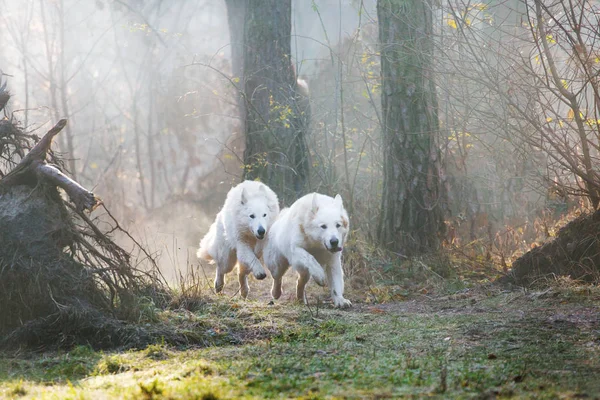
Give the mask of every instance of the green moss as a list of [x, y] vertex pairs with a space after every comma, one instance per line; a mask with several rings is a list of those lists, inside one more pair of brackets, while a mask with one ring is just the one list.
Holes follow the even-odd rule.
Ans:
[[[419, 397], [464, 398], [479, 396], [552, 398], [591, 395], [600, 392], [600, 384], [596, 378], [600, 370], [600, 344], [597, 320], [590, 307], [598, 305], [590, 300], [584, 304], [566, 302], [562, 296], [544, 299], [531, 295], [479, 291], [464, 297], [452, 297], [369, 306], [364, 305], [347, 312], [321, 308], [318, 319], [305, 307], [288, 304], [272, 307], [250, 302], [240, 303], [227, 301], [197, 316], [204, 321], [198, 329], [228, 330], [228, 335], [238, 338], [239, 344], [222, 342], [206, 347], [180, 348], [158, 344], [145, 349], [118, 353], [97, 353], [88, 348], [77, 348], [71, 352], [0, 359], [0, 396], [30, 398], [124, 398], [220, 399], [281, 398], [395, 398], [405, 396]], [[258, 334], [268, 329], [271, 334], [262, 336]]]

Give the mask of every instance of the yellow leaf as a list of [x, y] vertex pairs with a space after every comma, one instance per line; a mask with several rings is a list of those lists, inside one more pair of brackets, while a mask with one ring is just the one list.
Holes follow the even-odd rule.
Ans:
[[361, 58], [361, 62], [362, 64], [366, 64], [368, 62], [369, 58], [368, 52], [367, 54], [366, 52], [362, 54]]
[[560, 127], [562, 128], [563, 126], [563, 121], [561, 120], [558, 121]]
[[567, 119], [570, 121], [572, 121], [574, 118], [574, 113], [573, 109], [570, 109], [567, 115]]
[[93, 161], [90, 165], [91, 170], [92, 169], [96, 169], [98, 168], [98, 164], [94, 162]]
[[596, 57], [595, 59], [595, 63], [600, 63], [600, 57]]
[[552, 122], [553, 120], [553, 118], [549, 117], [547, 117], [546, 120], [548, 122]]
[[487, 9], [487, 5], [483, 3], [477, 3], [473, 5], [472, 4], [472, 8], [477, 9], [482, 11], [486, 9]]
[[548, 34], [547, 33], [546, 38], [549, 43], [556, 43], [556, 41], [554, 39], [552, 34]]
[[536, 55], [535, 58], [536, 63], [539, 64], [540, 64], [540, 59], [539, 55]]
[[471, 26], [471, 20], [470, 18], [466, 18], [465, 21], [465, 22], [467, 26]]
[[563, 79], [562, 81], [561, 79], [561, 82], [564, 88], [567, 89], [568, 89], [568, 85], [567, 81]]
[[457, 25], [455, 20], [453, 19], [448, 19], [447, 22], [448, 25], [454, 29], [457, 29]]
[[239, 77], [235, 77], [231, 79], [233, 80], [232, 81], [235, 83], [239, 83], [240, 79]]

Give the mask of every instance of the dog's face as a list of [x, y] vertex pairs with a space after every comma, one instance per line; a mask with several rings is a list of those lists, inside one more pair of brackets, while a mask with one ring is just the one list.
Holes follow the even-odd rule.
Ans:
[[266, 191], [263, 186], [261, 186], [258, 193], [253, 196], [249, 197], [245, 190], [242, 191], [242, 209], [241, 211], [243, 220], [247, 222], [248, 229], [256, 238], [260, 240], [264, 239], [270, 226], [275, 213], [274, 211], [270, 209], [266, 198]]
[[327, 250], [333, 253], [342, 251], [349, 228], [348, 216], [343, 206], [341, 195], [336, 195], [335, 199], [326, 199], [320, 198], [315, 195], [313, 199], [311, 214], [309, 222], [305, 228], [306, 233], [313, 241], [322, 246]]

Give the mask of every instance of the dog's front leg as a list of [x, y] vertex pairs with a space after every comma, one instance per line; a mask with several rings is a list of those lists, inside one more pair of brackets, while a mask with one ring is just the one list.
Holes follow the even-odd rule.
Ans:
[[239, 243], [237, 246], [237, 258], [239, 263], [252, 272], [256, 279], [261, 280], [265, 279], [267, 275], [260, 261], [256, 256], [252, 248], [244, 243]]
[[309, 252], [304, 249], [300, 247], [295, 247], [292, 252], [291, 263], [293, 268], [297, 271], [299, 271], [298, 267], [304, 267], [310, 274], [318, 285], [324, 286], [326, 282], [326, 277], [325, 273], [323, 269], [316, 259]]
[[307, 303], [307, 300], [305, 296], [305, 287], [308, 282], [310, 278], [310, 273], [305, 269], [300, 268], [297, 272], [298, 272], [298, 276], [296, 289], [296, 293], [297, 301]]
[[250, 272], [244, 265], [240, 263], [238, 269], [239, 267], [238, 274], [238, 278], [240, 286], [240, 293], [242, 298], [245, 299], [247, 298], [249, 291], [249, 287], [247, 279], [247, 277]]
[[217, 265], [214, 285], [216, 293], [221, 292], [224, 286], [225, 282], [225, 274], [226, 274], [232, 271], [237, 261], [236, 256], [234, 251], [226, 248], [219, 252], [216, 261]]
[[333, 302], [335, 307], [342, 308], [349, 307], [352, 305], [351, 302], [343, 297], [344, 287], [344, 282], [343, 271], [341, 263], [341, 256], [337, 255], [327, 270], [328, 279], [330, 287], [331, 295]]

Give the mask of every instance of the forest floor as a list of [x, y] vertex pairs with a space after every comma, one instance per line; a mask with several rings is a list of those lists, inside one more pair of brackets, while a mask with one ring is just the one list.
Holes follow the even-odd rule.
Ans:
[[[252, 281], [251, 300], [244, 301], [232, 296], [235, 284], [230, 282], [225, 296], [208, 295], [207, 300], [194, 311], [161, 311], [156, 316], [160, 322], [181, 326], [205, 336], [205, 346], [174, 347], [161, 343], [137, 350], [97, 352], [86, 346], [67, 351], [36, 353], [26, 352], [0, 356], [0, 396], [9, 398], [92, 399], [115, 398], [148, 399], [340, 398], [345, 399], [417, 397], [452, 398], [600, 398], [600, 289], [596, 286], [558, 286], [539, 291], [505, 290], [488, 285], [462, 290], [449, 294], [407, 296], [404, 300], [377, 304], [366, 302], [364, 293], [351, 293], [349, 297], [356, 304], [349, 310], [335, 310], [326, 302], [308, 307], [294, 303], [290, 298], [290, 290], [276, 305], [268, 305], [268, 282]], [[320, 290], [311, 282], [308, 290], [314, 294]]]

